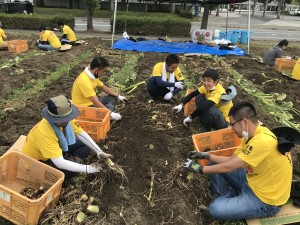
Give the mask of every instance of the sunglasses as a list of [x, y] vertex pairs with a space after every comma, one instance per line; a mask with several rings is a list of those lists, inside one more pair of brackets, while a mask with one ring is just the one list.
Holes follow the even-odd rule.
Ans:
[[228, 124], [232, 127], [237, 123], [243, 120], [245, 118], [242, 118], [232, 123], [230, 123]]

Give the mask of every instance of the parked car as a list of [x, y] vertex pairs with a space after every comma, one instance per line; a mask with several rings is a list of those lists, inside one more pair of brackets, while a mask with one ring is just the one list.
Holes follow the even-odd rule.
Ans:
[[287, 13], [290, 15], [300, 15], [300, 9], [294, 9], [292, 10], [291, 10]]
[[31, 2], [20, 2], [16, 1], [14, 2], [10, 2], [0, 3], [0, 13], [27, 13], [25, 14], [33, 13], [33, 6]]

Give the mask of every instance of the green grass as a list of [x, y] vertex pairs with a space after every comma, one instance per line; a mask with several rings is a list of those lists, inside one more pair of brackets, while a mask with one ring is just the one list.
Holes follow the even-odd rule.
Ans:
[[[66, 15], [68, 14], [73, 16], [74, 17], [86, 17], [87, 15], [86, 9], [76, 9], [56, 8], [50, 8], [34, 7], [34, 12], [37, 14], [49, 15], [62, 14]], [[166, 16], [171, 17], [177, 17], [180, 15], [176, 14], [169, 13], [153, 12], [144, 12], [122, 11], [118, 10], [117, 13], [118, 16], [122, 15], [135, 16], [141, 17], [144, 16], [156, 17], [161, 18], [165, 18]], [[95, 11], [93, 17], [96, 18], [109, 18], [113, 17], [113, 12], [108, 10], [101, 10], [101, 9]]]

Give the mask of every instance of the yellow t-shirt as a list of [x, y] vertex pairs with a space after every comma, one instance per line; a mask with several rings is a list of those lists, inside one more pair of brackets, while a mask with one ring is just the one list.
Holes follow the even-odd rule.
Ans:
[[[158, 76], [162, 76], [163, 72], [163, 68], [164, 62], [159, 62], [161, 63], [158, 63], [154, 66], [152, 74], [153, 77]], [[177, 67], [177, 68], [174, 72], [174, 76], [178, 82], [179, 81], [184, 80], [184, 78], [181, 71], [179, 67]], [[167, 73], [167, 81], [168, 81], [170, 77], [170, 73], [168, 71]]]
[[43, 34], [42, 35], [42, 41], [46, 41], [50, 43], [50, 45], [54, 48], [59, 48], [61, 47], [61, 43], [59, 39], [58, 38], [55, 33], [49, 30], [45, 30]]
[[229, 122], [229, 117], [228, 115], [230, 110], [233, 105], [232, 101], [229, 102], [225, 105], [220, 104], [220, 99], [222, 95], [222, 94], [226, 94], [226, 92], [222, 85], [218, 83], [215, 87], [215, 89], [211, 91], [205, 90], [207, 89], [203, 86], [199, 87], [198, 90], [200, 94], [205, 94], [207, 100], [210, 100], [214, 102], [215, 104], [214, 106], [219, 109], [223, 116], [226, 121]]
[[[56, 158], [62, 156], [62, 150], [59, 145], [58, 139], [53, 129], [46, 119], [43, 119], [31, 129], [28, 135], [25, 143], [21, 152], [37, 160], [45, 161], [52, 158]], [[75, 120], [70, 121], [75, 134], [76, 135], [80, 134], [83, 130], [82, 129]]]
[[5, 34], [4, 30], [0, 28], [0, 45], [4, 44], [4, 40], [2, 40], [7, 38], [7, 36]]
[[258, 126], [255, 131], [253, 137], [246, 143], [244, 139], [242, 141], [240, 145], [234, 153], [242, 160], [247, 163], [247, 179], [249, 186], [257, 197], [263, 202], [275, 206], [279, 206], [285, 204], [290, 197], [290, 193], [292, 177], [292, 161], [290, 153], [283, 155], [277, 150], [277, 146], [278, 142], [276, 136], [267, 128], [260, 126]]
[[76, 79], [73, 84], [72, 91], [72, 102], [74, 105], [81, 106], [91, 106], [94, 104], [93, 103], [89, 98], [97, 95], [97, 87], [99, 88], [103, 86], [104, 84], [98, 79], [93, 80], [84, 70]]
[[62, 29], [62, 33], [67, 35], [67, 39], [71, 41], [72, 42], [76, 41], [77, 40], [76, 37], [75, 33], [73, 31], [69, 26], [65, 25], [64, 25]]

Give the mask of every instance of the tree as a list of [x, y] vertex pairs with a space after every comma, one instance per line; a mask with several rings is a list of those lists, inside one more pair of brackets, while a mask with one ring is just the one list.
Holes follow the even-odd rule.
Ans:
[[44, 7], [45, 6], [44, 1], [45, 0], [38, 0], [38, 6], [40, 7]]
[[201, 29], [207, 29], [208, 21], [209, 13], [210, 9], [210, 5], [209, 4], [205, 4], [204, 6], [204, 10], [201, 24]]
[[252, 15], [254, 15], [256, 8], [257, 4], [257, 0], [254, 0], [253, 10], [252, 11]]
[[68, 9], [73, 9], [73, 0], [69, 0], [68, 7]]
[[275, 18], [280, 19], [281, 17], [281, 11], [283, 3], [284, 0], [278, 0], [277, 15], [277, 17]]
[[86, 2], [87, 12], [87, 30], [94, 30], [93, 26], [93, 22], [92, 20], [94, 11], [97, 9], [100, 9], [100, 1], [98, 0], [84, 0], [85, 4]]
[[265, 4], [264, 5], [263, 17], [265, 17], [266, 12], [268, 5], [268, 1], [270, 0], [265, 0], [261, 2], [262, 1], [258, 1]]

